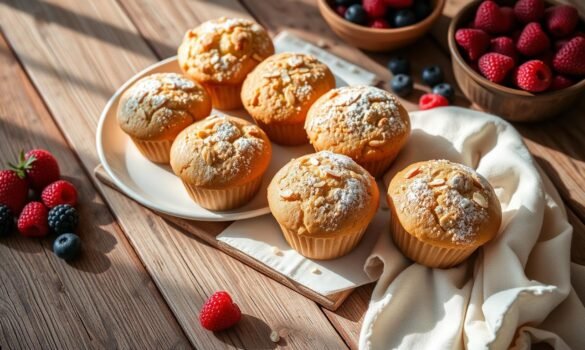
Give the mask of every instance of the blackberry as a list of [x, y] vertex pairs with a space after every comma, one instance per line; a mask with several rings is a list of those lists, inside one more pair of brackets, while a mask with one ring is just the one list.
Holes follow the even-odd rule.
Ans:
[[56, 206], [49, 211], [48, 218], [48, 224], [52, 232], [59, 234], [68, 233], [74, 232], [79, 220], [79, 216], [76, 209], [70, 205], [66, 204]]
[[6, 205], [0, 204], [0, 236], [4, 236], [8, 235], [11, 231], [14, 225], [14, 218], [10, 209]]

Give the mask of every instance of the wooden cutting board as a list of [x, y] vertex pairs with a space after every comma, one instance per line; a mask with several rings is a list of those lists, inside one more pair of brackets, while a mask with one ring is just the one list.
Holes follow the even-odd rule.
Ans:
[[[183, 219], [159, 213], [161, 217], [191, 234], [202, 240], [206, 243], [218, 249], [249, 266], [278, 282], [299, 293], [309, 299], [330, 310], [335, 311], [343, 302], [355, 289], [355, 288], [329, 295], [323, 295], [316, 292], [301, 285], [284, 275], [274, 270], [250, 256], [218, 240], [217, 237], [221, 232], [215, 233], [206, 232], [200, 229], [194, 229], [190, 220]], [[101, 164], [94, 169], [94, 176], [103, 183], [123, 194], [109, 176]]]

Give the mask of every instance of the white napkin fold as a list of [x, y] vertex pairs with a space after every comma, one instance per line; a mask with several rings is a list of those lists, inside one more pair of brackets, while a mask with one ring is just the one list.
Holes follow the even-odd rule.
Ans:
[[[376, 286], [361, 330], [360, 349], [505, 349], [511, 347], [528, 350], [531, 342], [543, 341], [558, 349], [585, 349], [585, 307], [571, 286], [570, 248], [572, 229], [567, 220], [562, 201], [548, 178], [541, 172], [513, 127], [502, 119], [483, 113], [461, 108], [449, 107], [411, 113], [413, 133], [410, 140], [385, 177], [386, 184], [397, 171], [416, 161], [443, 158], [471, 166], [488, 179], [495, 189], [503, 208], [503, 221], [500, 234], [464, 264], [449, 270], [431, 269], [408, 261], [398, 252], [388, 235], [382, 235], [365, 269], [373, 274], [383, 265], [383, 271]], [[575, 266], [573, 273], [580, 271], [579, 280], [584, 280], [585, 269]]]

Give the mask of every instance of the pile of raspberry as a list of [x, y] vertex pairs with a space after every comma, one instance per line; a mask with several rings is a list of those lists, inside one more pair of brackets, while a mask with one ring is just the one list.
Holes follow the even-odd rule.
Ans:
[[356, 24], [380, 29], [389, 28], [398, 28], [412, 25], [424, 19], [431, 13], [433, 8], [430, 0], [332, 0], [332, 8], [342, 17], [348, 21]]
[[488, 0], [481, 3], [476, 11], [474, 20], [465, 28], [458, 29], [455, 35], [455, 39], [470, 66], [492, 82], [534, 93], [558, 90], [571, 86], [585, 77], [585, 33], [579, 30], [581, 25], [577, 10], [569, 5], [555, 5], [547, 8], [543, 0], [519, 0], [511, 7], [500, 6], [493, 1]]

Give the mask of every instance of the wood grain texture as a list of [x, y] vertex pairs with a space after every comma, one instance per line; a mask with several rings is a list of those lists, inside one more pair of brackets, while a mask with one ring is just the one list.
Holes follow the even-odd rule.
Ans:
[[[277, 346], [268, 339], [272, 328], [287, 334], [279, 344], [301, 349], [311, 347], [318, 338], [320, 348], [341, 349], [347, 347], [322, 312], [313, 302], [196, 239], [185, 231], [105, 186], [99, 186], [110, 208], [190, 340], [197, 348], [208, 349], [232, 347], [243, 348], [271, 348]], [[139, 70], [158, 60], [118, 3], [112, 0], [96, 1], [57, 0], [48, 2], [14, 0], [2, 2], [0, 12], [7, 37], [55, 119], [72, 146], [77, 152], [86, 170], [91, 171], [98, 163], [94, 142], [97, 119], [108, 97], [126, 80]], [[197, 316], [200, 306], [209, 295], [220, 288], [231, 292], [245, 315], [244, 320], [233, 330], [215, 334], [204, 330], [198, 325]], [[226, 225], [219, 223], [194, 223], [193, 229], [219, 233]], [[215, 4], [203, 2], [188, 2], [197, 14], [213, 13], [209, 8]], [[159, 45], [171, 45], [168, 37], [160, 40]], [[193, 25], [199, 20], [194, 18], [187, 20]], [[158, 2], [159, 7], [172, 3]]]
[[4, 38], [0, 35], [0, 76], [4, 83], [0, 85], [0, 150], [2, 165], [15, 160], [19, 150], [39, 147], [51, 150], [59, 160], [63, 177], [75, 184], [79, 191], [80, 227], [79, 234], [82, 238], [84, 248], [80, 258], [67, 264], [52, 253], [53, 235], [40, 239], [29, 239], [15, 233], [0, 241], [0, 312], [0, 348], [74, 349], [85, 348], [189, 348], [190, 344], [144, 268], [81, 167], [73, 152], [69, 148], [36, 92], [12, 54]]

